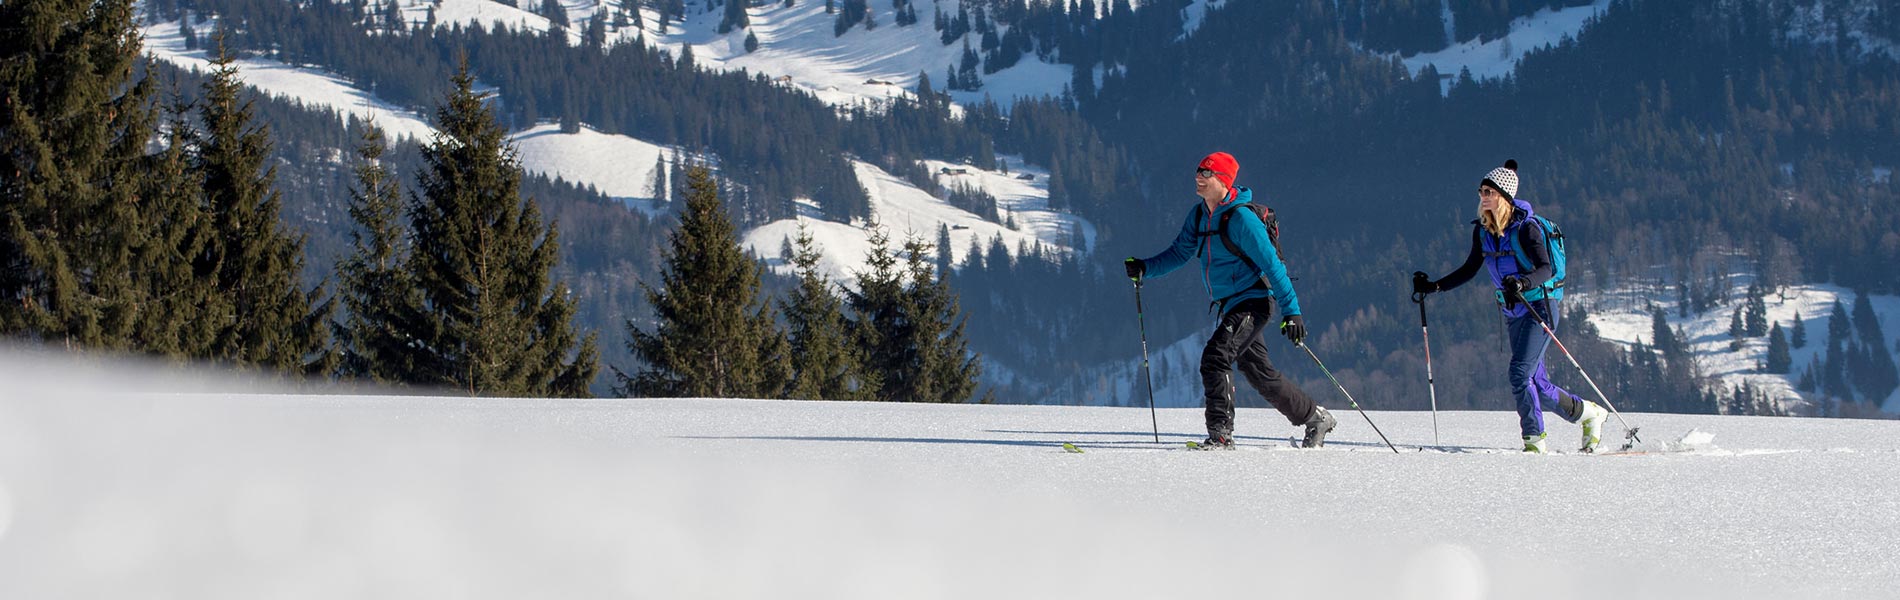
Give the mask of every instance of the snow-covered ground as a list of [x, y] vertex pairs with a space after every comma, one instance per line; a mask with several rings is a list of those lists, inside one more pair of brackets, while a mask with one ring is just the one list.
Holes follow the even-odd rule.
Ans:
[[[341, 78], [314, 68], [299, 67], [268, 59], [247, 58], [235, 61], [239, 80], [267, 95], [300, 102], [307, 107], [337, 111], [340, 115], [372, 120], [392, 138], [406, 138], [427, 142], [435, 132], [421, 114], [382, 101]], [[209, 70], [209, 58], [203, 46], [196, 50], [187, 50], [179, 22], [168, 22], [142, 27], [146, 51], [158, 59], [192, 71], [205, 72]], [[208, 22], [194, 23], [194, 30], [201, 32], [214, 31], [214, 26]]]
[[1458, 452], [1418, 451], [1431, 438], [1427, 413], [1374, 412], [1370, 415], [1406, 452], [1386, 451], [1359, 415], [1345, 410], [1326, 450], [1283, 448], [1294, 430], [1268, 410], [1241, 409], [1236, 453], [1174, 450], [1202, 433], [1198, 409], [1162, 409], [1156, 444], [1146, 409], [713, 400], [564, 400], [274, 394], [116, 364], [77, 366], [11, 355], [0, 361], [0, 598], [603, 598], [1146, 598], [1169, 597], [1775, 599], [1900, 597], [1900, 482], [1886, 474], [1900, 469], [1900, 422], [1631, 414], [1656, 441], [1697, 428], [1716, 437], [1698, 453], [1638, 456], [1527, 456], [1497, 449], [1515, 442], [1514, 415], [1460, 411], [1438, 415], [1443, 442]]
[[[1652, 302], [1665, 310], [1670, 327], [1682, 330], [1692, 353], [1708, 375], [1718, 377], [1731, 388], [1745, 381], [1773, 398], [1780, 398], [1783, 406], [1805, 411], [1812, 410], [1794, 388], [1810, 360], [1826, 353], [1827, 332], [1833, 304], [1838, 300], [1851, 317], [1856, 296], [1853, 291], [1830, 285], [1790, 285], [1785, 296], [1771, 294], [1765, 302], [1769, 323], [1780, 323], [1786, 336], [1798, 312], [1806, 328], [1807, 342], [1804, 348], [1791, 349], [1793, 369], [1785, 375], [1759, 373], [1755, 366], [1766, 361], [1768, 337], [1749, 338], [1738, 352], [1729, 350], [1731, 316], [1746, 298], [1746, 280], [1737, 277], [1739, 284], [1730, 294], [1732, 301], [1686, 319], [1679, 316], [1675, 293], [1632, 286], [1600, 294], [1572, 294], [1570, 300], [1591, 308], [1590, 319], [1604, 339], [1628, 345], [1639, 340], [1653, 344], [1652, 318], [1642, 306]], [[1893, 341], [1900, 338], [1900, 297], [1874, 295], [1869, 300], [1882, 325], [1882, 340], [1892, 352]], [[1879, 402], [1886, 412], [1900, 412], [1900, 391]]]
[[[1093, 245], [1094, 226], [1081, 218], [1049, 209], [1047, 199], [1048, 171], [1023, 165], [1018, 156], [998, 156], [1012, 165], [1008, 174], [940, 161], [925, 161], [941, 186], [964, 185], [984, 190], [997, 198], [999, 217], [1015, 219], [1016, 230], [987, 220], [932, 196], [908, 182], [869, 163], [854, 162], [857, 177], [870, 196], [873, 212], [890, 236], [893, 250], [900, 249], [906, 237], [915, 236], [935, 245], [941, 225], [951, 227], [953, 262], [960, 264], [967, 259], [972, 239], [987, 249], [994, 238], [1000, 236], [1013, 254], [1025, 245], [1060, 251], [1074, 249], [1071, 230], [1080, 230], [1083, 250]], [[782, 273], [792, 273], [791, 266], [778, 258], [784, 240], [795, 237], [800, 223], [806, 226], [824, 255], [820, 268], [835, 281], [854, 281], [857, 273], [864, 271], [870, 232], [862, 223], [848, 225], [818, 220], [816, 206], [802, 205], [800, 217], [759, 226], [745, 234], [742, 244]], [[942, 169], [963, 170], [962, 174], [943, 174]], [[1026, 174], [1034, 181], [1018, 179]]]
[[[1590, 5], [1557, 9], [1543, 9], [1531, 15], [1515, 19], [1510, 25], [1509, 34], [1485, 43], [1476, 38], [1456, 43], [1444, 49], [1401, 58], [1403, 62], [1415, 75], [1427, 65], [1434, 65], [1439, 74], [1455, 77], [1464, 69], [1469, 68], [1474, 78], [1483, 79], [1501, 78], [1513, 72], [1519, 60], [1530, 51], [1560, 42], [1565, 37], [1572, 37], [1581, 32], [1587, 21], [1607, 9], [1612, 0], [1597, 0]], [[1444, 79], [1440, 91], [1448, 90], [1453, 79]]]

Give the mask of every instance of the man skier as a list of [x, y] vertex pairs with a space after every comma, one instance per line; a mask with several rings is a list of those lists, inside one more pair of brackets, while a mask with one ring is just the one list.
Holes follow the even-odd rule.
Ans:
[[1235, 401], [1231, 374], [1235, 360], [1251, 385], [1292, 424], [1305, 426], [1304, 447], [1319, 448], [1337, 421], [1272, 367], [1261, 334], [1267, 327], [1275, 301], [1279, 303], [1283, 317], [1278, 329], [1294, 344], [1302, 343], [1306, 331], [1292, 283], [1260, 215], [1249, 206], [1253, 198], [1249, 188], [1233, 186], [1239, 168], [1235, 158], [1224, 152], [1215, 152], [1202, 159], [1195, 173], [1195, 190], [1201, 201], [1192, 206], [1179, 234], [1166, 250], [1147, 259], [1127, 258], [1125, 264], [1127, 275], [1138, 283], [1146, 276], [1163, 276], [1196, 259], [1201, 263], [1204, 283], [1221, 318], [1203, 350], [1200, 368], [1205, 394], [1205, 423], [1209, 435], [1201, 447], [1211, 449], [1231, 449]]

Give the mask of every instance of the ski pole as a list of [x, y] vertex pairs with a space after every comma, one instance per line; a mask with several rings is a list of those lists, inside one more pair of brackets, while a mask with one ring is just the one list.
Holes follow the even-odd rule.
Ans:
[[1145, 320], [1141, 294], [1142, 285], [1138, 279], [1134, 283], [1134, 292], [1137, 305], [1137, 312], [1138, 330], [1140, 334], [1142, 353], [1142, 360], [1141, 365], [1145, 386], [1146, 384], [1151, 414], [1151, 423], [1153, 427], [1155, 443], [1159, 444], [1158, 429], [1158, 419], [1156, 415], [1151, 373], [1149, 363], [1148, 346], [1145, 334]]
[[1379, 429], [1365, 412], [1356, 402], [1353, 398], [1313, 352], [1302, 340], [1295, 344], [1305, 351], [1348, 400], [1350, 405], [1362, 415], [1381, 438], [1396, 453], [1400, 452]]
[[1631, 427], [1595, 382], [1581, 366], [1573, 355], [1557, 337], [1554, 331], [1546, 321], [1530, 304], [1520, 291], [1514, 291], [1520, 301], [1526, 305], [1527, 312], [1544, 330], [1553, 342], [1579, 372], [1604, 404], [1626, 430], [1626, 442], [1623, 448], [1628, 449], [1641, 442], [1638, 436], [1638, 428]]
[[1435, 378], [1433, 372], [1429, 339], [1429, 331], [1424, 300], [1425, 294], [1415, 293], [1411, 298], [1419, 306], [1421, 329], [1423, 334], [1425, 351], [1425, 363], [1427, 368], [1428, 386], [1430, 394], [1434, 439], [1434, 445], [1442, 447], [1439, 436], [1438, 422], [1436, 412]]

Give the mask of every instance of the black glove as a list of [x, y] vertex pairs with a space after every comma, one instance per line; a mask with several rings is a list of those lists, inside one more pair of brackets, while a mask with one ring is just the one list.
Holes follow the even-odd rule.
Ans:
[[1306, 333], [1306, 329], [1304, 325], [1303, 318], [1299, 315], [1288, 315], [1283, 318], [1280, 328], [1282, 333], [1288, 340], [1297, 345], [1302, 343]]
[[1502, 290], [1501, 291], [1506, 308], [1513, 308], [1520, 303], [1523, 291], [1528, 288], [1528, 282], [1524, 277], [1512, 275], [1501, 279]]
[[1415, 271], [1412, 276], [1413, 293], [1416, 295], [1423, 295], [1439, 291], [1438, 286], [1423, 271]]
[[1521, 276], [1515, 275], [1503, 278], [1502, 282], [1504, 294], [1509, 298], [1517, 298], [1526, 290], [1530, 288], [1530, 286], [1527, 279]]
[[1125, 260], [1125, 267], [1127, 275], [1130, 279], [1139, 282], [1145, 273], [1145, 265], [1143, 261], [1136, 258], [1130, 257]]

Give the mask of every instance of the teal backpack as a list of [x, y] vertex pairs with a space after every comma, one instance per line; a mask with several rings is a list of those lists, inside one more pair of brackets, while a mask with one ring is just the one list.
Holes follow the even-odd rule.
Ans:
[[[1533, 301], [1546, 298], [1554, 300], [1562, 300], [1567, 272], [1567, 255], [1565, 237], [1560, 227], [1541, 215], [1533, 215], [1532, 218], [1545, 234], [1546, 244], [1551, 256], [1553, 275], [1544, 285], [1524, 293], [1526, 300]], [[1511, 242], [1520, 266], [1520, 270], [1529, 270], [1531, 263], [1517, 237], [1513, 236]]]

